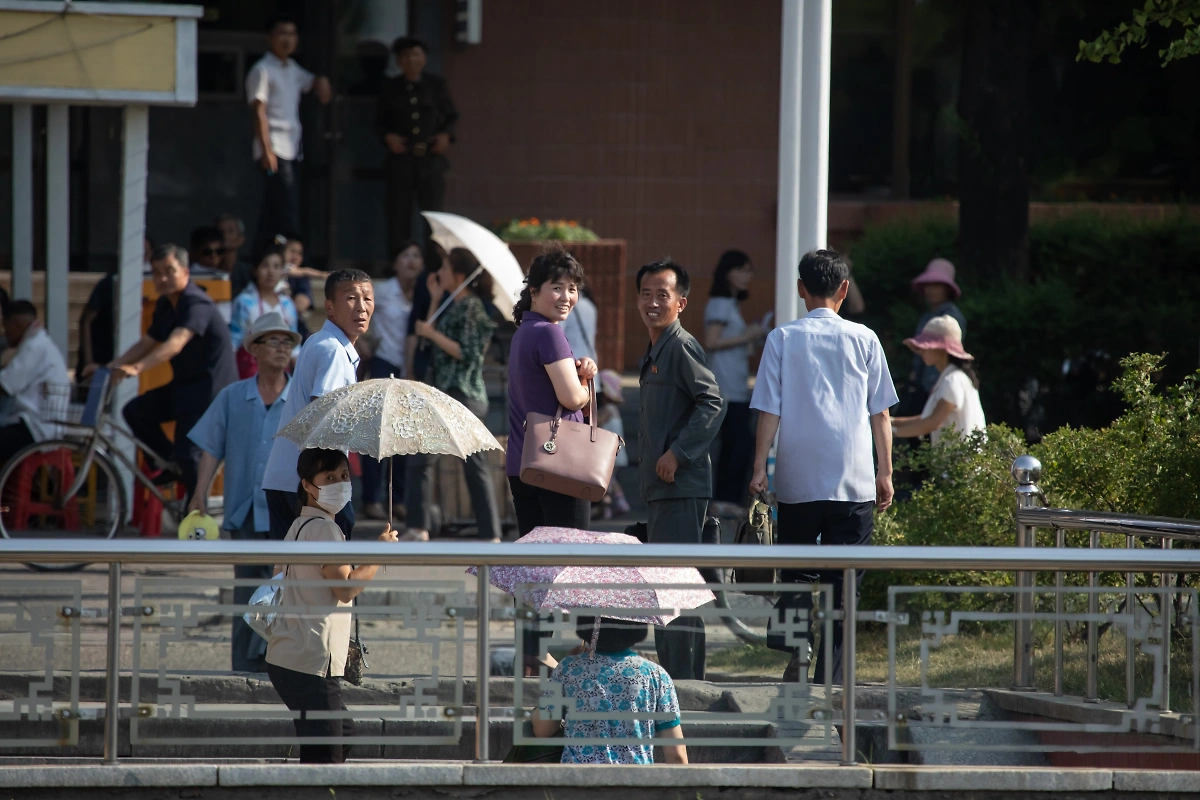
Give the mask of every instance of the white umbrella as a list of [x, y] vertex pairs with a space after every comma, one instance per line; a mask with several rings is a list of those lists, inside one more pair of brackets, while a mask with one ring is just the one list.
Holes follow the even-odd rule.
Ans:
[[[525, 275], [506, 243], [489, 230], [475, 222], [462, 216], [441, 212], [421, 212], [431, 226], [433, 239], [448, 251], [456, 247], [466, 248], [472, 252], [486, 271], [492, 276], [497, 290], [493, 301], [498, 310], [508, 319], [512, 320], [512, 309], [523, 288]], [[446, 298], [443, 307], [450, 302], [452, 298]]]
[[[435, 455], [446, 454], [464, 458], [484, 450], [503, 448], [482, 422], [461, 403], [431, 386], [415, 381], [386, 378], [365, 381], [340, 388], [323, 395], [310, 403], [276, 434], [293, 442], [302, 449], [317, 448], [347, 450], [380, 459], [395, 455], [426, 454]], [[391, 465], [389, 461], [389, 510], [391, 507]]]

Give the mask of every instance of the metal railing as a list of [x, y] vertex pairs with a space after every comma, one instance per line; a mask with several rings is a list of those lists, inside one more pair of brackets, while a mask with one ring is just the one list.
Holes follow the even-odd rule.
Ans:
[[[213, 542], [117, 540], [104, 541], [0, 540], [0, 562], [78, 562], [107, 563], [109, 611], [121, 608], [121, 570], [123, 564], [287, 564], [368, 563], [403, 566], [478, 566], [477, 619], [478, 676], [489, 675], [489, 580], [490, 568], [503, 565], [595, 566], [802, 567], [806, 570], [844, 571], [843, 609], [832, 614], [832, 619], [849, 619], [844, 636], [841, 745], [843, 764], [857, 763], [855, 662], [857, 621], [887, 621], [891, 638], [898, 620], [896, 613], [858, 610], [855, 570], [957, 570], [1037, 572], [1056, 571], [1149, 573], [1200, 572], [1200, 551], [1041, 548], [810, 546], [742, 547], [723, 544], [690, 549], [667, 545], [603, 546], [434, 543], [217, 541]], [[107, 763], [117, 762], [120, 659], [120, 628], [109, 623], [107, 633], [104, 758]], [[479, 680], [476, 708], [476, 759], [488, 760], [489, 702], [487, 680]], [[1015, 620], [1019, 629], [1033, 621], [1032, 590], [1019, 586], [1013, 591], [1016, 613], [983, 615], [978, 619]], [[936, 614], [922, 628], [939, 636], [946, 631]], [[893, 739], [899, 723], [889, 720], [889, 741]], [[1018, 661], [1029, 648], [1017, 651]]]
[[[1035, 458], [1026, 454], [1013, 461], [1012, 473], [1016, 483], [1016, 546], [1026, 548], [1036, 547], [1036, 528], [1048, 528], [1055, 532], [1055, 549], [1067, 547], [1065, 532], [1069, 530], [1089, 532], [1088, 546], [1092, 551], [1101, 547], [1100, 533], [1124, 534], [1126, 549], [1134, 549], [1139, 538], [1159, 538], [1162, 551], [1170, 551], [1174, 540], [1200, 542], [1200, 522], [1190, 520], [1044, 507], [1045, 498], [1038, 485], [1042, 475], [1042, 464]], [[1016, 574], [1016, 585], [1028, 591], [1017, 596], [1019, 611], [1030, 615], [1029, 619], [1018, 622], [1014, 642], [1013, 689], [1028, 691], [1033, 689], [1032, 616], [1036, 573], [1023, 571]], [[1093, 618], [1087, 624], [1087, 664], [1085, 702], [1098, 702], [1099, 596], [1098, 571], [1089, 571], [1088, 613]], [[1175, 572], [1187, 571], [1167, 567], [1159, 571], [1159, 586], [1167, 592], [1162, 597], [1161, 712], [1170, 710], [1170, 650], [1172, 631], [1170, 590]], [[1063, 570], [1055, 570], [1054, 695], [1063, 696], [1064, 592], [1065, 576]], [[1126, 704], [1132, 706], [1135, 702], [1135, 650], [1132, 637], [1127, 640], [1125, 671]], [[1134, 609], [1137, 570], [1125, 571], [1125, 603], [1128, 610]]]

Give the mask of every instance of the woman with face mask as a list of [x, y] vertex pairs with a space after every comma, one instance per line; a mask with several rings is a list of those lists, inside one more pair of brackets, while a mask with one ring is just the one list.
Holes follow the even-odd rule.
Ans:
[[[364, 589], [351, 582], [370, 581], [379, 569], [376, 565], [329, 564], [325, 565], [278, 565], [272, 573], [286, 572], [281, 604], [284, 608], [306, 607], [313, 610], [310, 614], [280, 613], [273, 626], [265, 657], [269, 679], [283, 701], [291, 711], [344, 711], [340, 688], [349, 649], [352, 618], [349, 612], [334, 610], [347, 605]], [[285, 541], [346, 541], [333, 517], [352, 499], [348, 456], [338, 450], [302, 449], [298, 459], [300, 513], [285, 537]], [[293, 723], [298, 737], [343, 737], [355, 735], [352, 719], [308, 719], [306, 715]], [[300, 745], [300, 763], [342, 763], [348, 755], [349, 745], [321, 745]], [[377, 538], [381, 541], [397, 542], [397, 534], [389, 527]], [[323, 586], [297, 586], [296, 582], [326, 580]]]

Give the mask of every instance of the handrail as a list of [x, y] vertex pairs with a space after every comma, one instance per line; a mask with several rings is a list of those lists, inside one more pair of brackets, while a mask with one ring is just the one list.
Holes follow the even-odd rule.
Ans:
[[1176, 518], [1145, 516], [1054, 508], [1042, 508], [1033, 507], [1017, 509], [1017, 523], [1029, 526], [1073, 530], [1096, 531], [1141, 536], [1147, 535], [1192, 541], [1200, 541], [1200, 522]]
[[1111, 549], [1090, 550], [1001, 547], [855, 546], [776, 546], [768, 548], [731, 545], [709, 545], [694, 548], [675, 545], [619, 545], [428, 543], [229, 541], [147, 541], [136, 539], [99, 541], [84, 539], [28, 540], [0, 540], [0, 562], [143, 564], [280, 564], [365, 563], [404, 566], [543, 566], [568, 565], [591, 566], [801, 566], [817, 570], [854, 569], [915, 571], [967, 570], [1200, 572], [1200, 551], [1178, 551]]

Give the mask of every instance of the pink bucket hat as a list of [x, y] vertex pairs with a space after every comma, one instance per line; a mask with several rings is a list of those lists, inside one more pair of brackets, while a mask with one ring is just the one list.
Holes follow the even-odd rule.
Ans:
[[954, 318], [948, 315], [942, 315], [933, 318], [928, 321], [918, 336], [904, 340], [904, 344], [914, 351], [920, 350], [941, 349], [946, 351], [948, 355], [965, 360], [973, 360], [973, 356], [965, 351], [962, 344], [962, 334], [960, 325]]
[[935, 284], [940, 283], [948, 286], [953, 290], [955, 300], [961, 296], [961, 291], [954, 279], [956, 272], [954, 265], [948, 260], [941, 258], [936, 258], [929, 262], [924, 271], [911, 282], [914, 289], [925, 284]]

